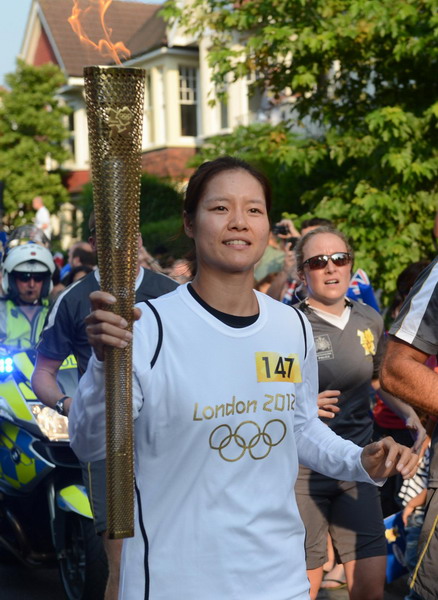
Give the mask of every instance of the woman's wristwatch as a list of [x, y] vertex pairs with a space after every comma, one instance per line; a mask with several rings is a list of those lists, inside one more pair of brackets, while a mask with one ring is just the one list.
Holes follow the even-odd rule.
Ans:
[[56, 413], [57, 411], [59, 415], [66, 416], [65, 407], [64, 408], [65, 402], [70, 396], [65, 395], [56, 402], [55, 407]]

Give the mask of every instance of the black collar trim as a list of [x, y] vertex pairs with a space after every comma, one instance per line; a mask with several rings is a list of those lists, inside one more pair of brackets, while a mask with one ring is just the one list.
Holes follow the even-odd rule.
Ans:
[[187, 289], [195, 300], [207, 311], [223, 323], [231, 327], [238, 328], [242, 328], [247, 327], [255, 323], [259, 317], [259, 313], [249, 316], [239, 316], [233, 315], [219, 311], [206, 303], [196, 292], [191, 284], [188, 284]]

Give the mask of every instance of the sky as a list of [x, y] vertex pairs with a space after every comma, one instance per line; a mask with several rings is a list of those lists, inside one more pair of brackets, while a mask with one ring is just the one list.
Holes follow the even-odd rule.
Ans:
[[31, 0], [15, 0], [12, 2], [7, 2], [7, 7], [4, 7], [0, 21], [0, 85], [4, 85], [4, 75], [15, 71], [15, 60], [20, 50], [21, 45], [31, 4]]
[[[16, 63], [15, 65], [16, 58], [19, 53], [24, 36], [24, 33], [31, 4], [31, 0], [12, 0], [12, 2], [7, 2], [7, 6], [1, 15], [0, 24], [0, 85], [5, 85], [4, 78], [5, 74], [15, 71]], [[154, 0], [154, 3], [160, 3], [164, 0]], [[2, 3], [6, 3], [6, 0], [2, 0]]]

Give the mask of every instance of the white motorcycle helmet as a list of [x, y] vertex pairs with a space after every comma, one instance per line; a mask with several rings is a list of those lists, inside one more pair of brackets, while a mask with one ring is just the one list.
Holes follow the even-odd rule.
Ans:
[[14, 272], [39, 273], [47, 272], [47, 276], [44, 280], [41, 292], [41, 298], [47, 298], [52, 288], [52, 276], [55, 270], [55, 264], [51, 252], [46, 248], [30, 241], [29, 243], [10, 249], [2, 265], [2, 288], [7, 297], [13, 298], [18, 297], [18, 290], [13, 276], [10, 275]]
[[30, 242], [33, 242], [48, 248], [50, 247], [50, 241], [41, 229], [40, 229], [34, 225], [27, 224], [15, 228], [8, 236], [6, 247], [6, 254], [13, 248], [20, 245], [24, 245]]

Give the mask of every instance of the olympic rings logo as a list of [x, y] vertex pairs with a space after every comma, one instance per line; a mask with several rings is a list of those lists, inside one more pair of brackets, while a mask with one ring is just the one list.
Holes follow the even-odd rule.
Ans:
[[224, 424], [215, 428], [210, 435], [209, 442], [210, 448], [218, 451], [222, 459], [228, 462], [235, 462], [241, 459], [247, 451], [254, 460], [258, 460], [266, 458], [270, 453], [272, 448], [280, 444], [285, 437], [287, 429], [285, 423], [277, 419], [267, 422], [262, 431], [258, 424], [253, 421], [244, 421], [237, 427], [234, 433], [229, 425]]

